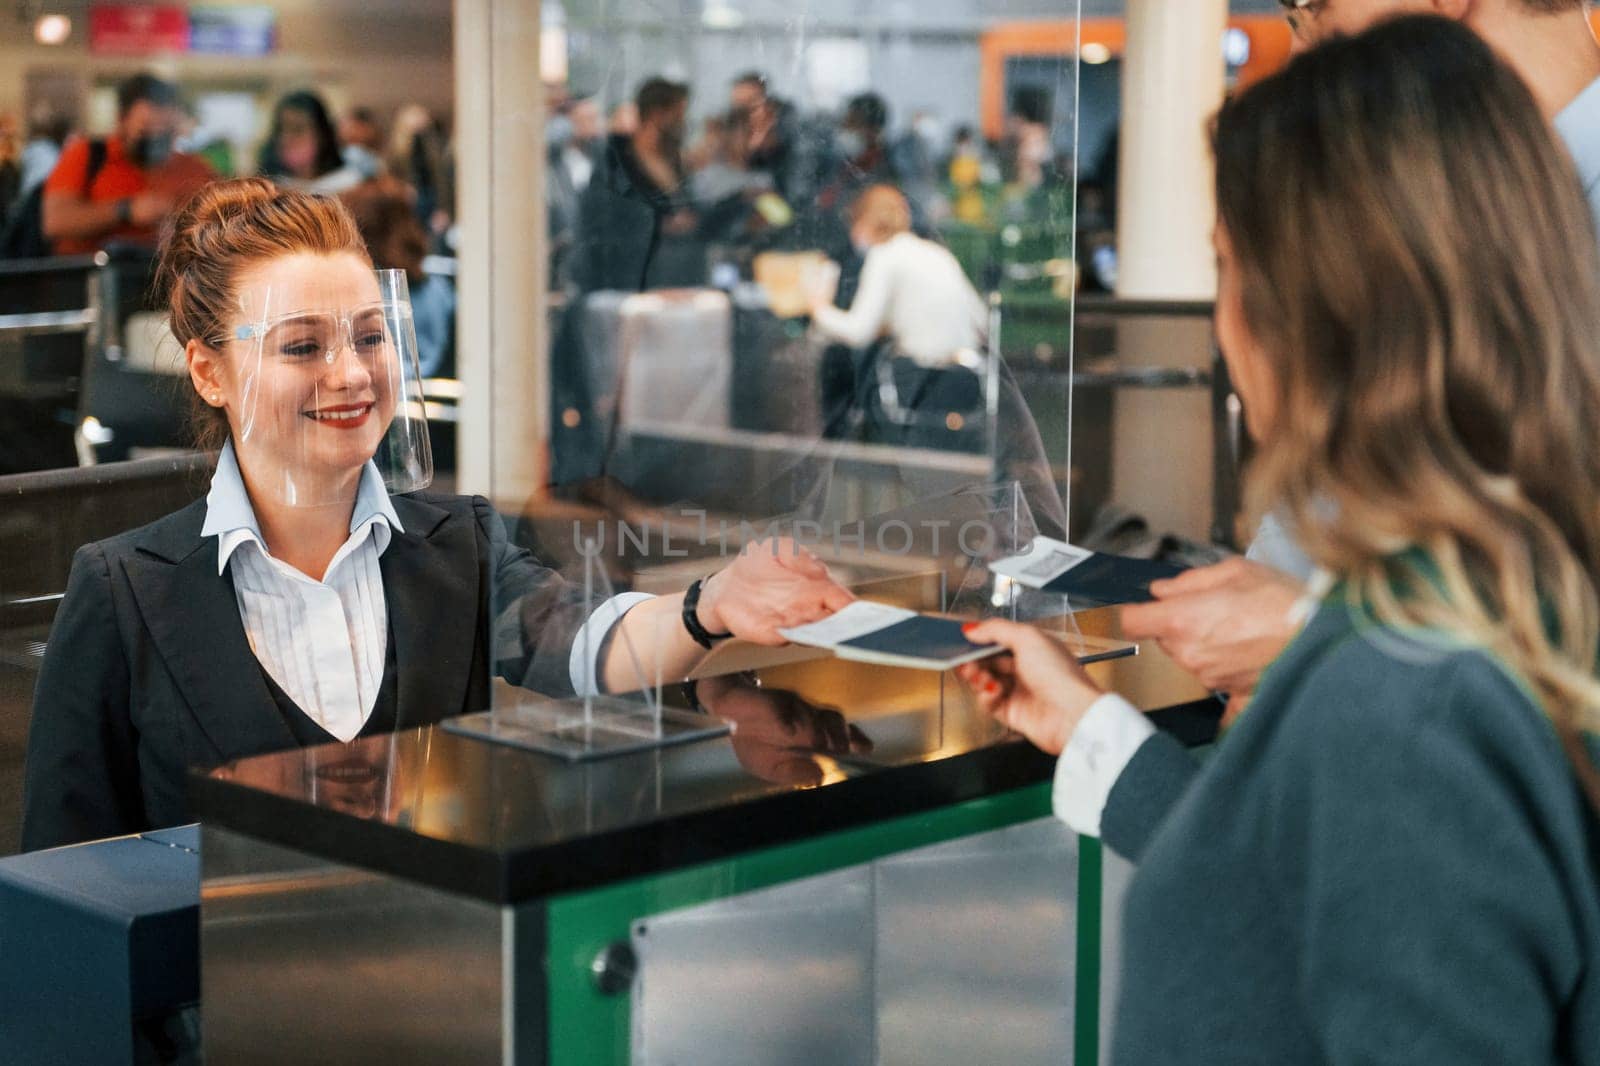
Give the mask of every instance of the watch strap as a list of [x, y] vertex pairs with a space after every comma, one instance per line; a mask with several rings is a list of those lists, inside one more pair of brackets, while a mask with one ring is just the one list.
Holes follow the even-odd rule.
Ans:
[[684, 596], [682, 612], [682, 619], [685, 628], [693, 640], [705, 649], [711, 649], [717, 641], [731, 639], [732, 633], [715, 634], [708, 632], [698, 619], [697, 610], [704, 579], [696, 579], [689, 587]]

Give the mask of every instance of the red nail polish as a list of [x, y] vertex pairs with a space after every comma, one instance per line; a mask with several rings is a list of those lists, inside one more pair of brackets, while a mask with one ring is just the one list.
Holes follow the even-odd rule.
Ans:
[[977, 628], [978, 623], [972, 622], [966, 622], [968, 623], [963, 623], [961, 628], [963, 633], [966, 634], [971, 632]]

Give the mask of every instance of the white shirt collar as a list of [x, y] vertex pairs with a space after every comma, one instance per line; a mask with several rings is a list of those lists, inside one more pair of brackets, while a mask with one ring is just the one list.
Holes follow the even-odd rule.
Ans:
[[[200, 536], [218, 536], [218, 574], [224, 571], [234, 551], [244, 543], [253, 542], [266, 554], [266, 547], [230, 440], [221, 451], [206, 500], [207, 510]], [[349, 527], [352, 536], [371, 527], [379, 555], [387, 548], [393, 531], [405, 531], [375, 464], [369, 460], [363, 468]], [[334, 563], [348, 552], [342, 548]]]
[[1554, 126], [1568, 148], [1576, 164], [1583, 187], [1587, 192], [1600, 183], [1600, 78], [1588, 86], [1555, 117]]

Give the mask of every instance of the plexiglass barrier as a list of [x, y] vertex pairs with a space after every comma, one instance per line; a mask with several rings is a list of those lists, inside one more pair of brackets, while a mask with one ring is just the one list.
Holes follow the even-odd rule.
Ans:
[[[571, 757], [607, 748], [598, 731], [647, 715], [646, 739], [668, 741], [682, 675], [710, 676], [815, 657], [819, 651], [750, 638], [723, 644], [685, 672], [679, 612], [648, 608], [644, 596], [671, 597], [754, 552], [809, 552], [859, 598], [940, 616], [1046, 619], [1086, 657], [1130, 652], [1076, 634], [1069, 603], [1030, 598], [988, 567], [997, 558], [1025, 550], [1035, 536], [1070, 536], [1073, 309], [1081, 276], [1075, 254], [1078, 139], [1077, 5], [959, 0], [935, 10], [901, 4], [864, 14], [845, 0], [822, 0], [798, 10], [767, 0], [659, 6], [635, 1], [545, 4], [544, 22], [545, 291], [495, 295], [543, 302], [549, 409], [512, 416], [541, 426], [495, 424], [491, 485], [516, 482], [499, 471], [526, 468], [529, 436], [549, 442], [539, 488], [519, 499], [494, 498], [512, 549], [542, 568], [534, 583], [505, 582], [494, 608], [497, 686], [494, 712], [465, 726], [502, 738], [528, 724]], [[1004, 27], [1018, 19], [1050, 19], [1045, 48], [1005, 46]], [[499, 116], [493, 137], [523, 136], [541, 123]], [[492, 387], [523, 387], [522, 375], [502, 373]], [[1029, 390], [1041, 372], [1063, 388]]]

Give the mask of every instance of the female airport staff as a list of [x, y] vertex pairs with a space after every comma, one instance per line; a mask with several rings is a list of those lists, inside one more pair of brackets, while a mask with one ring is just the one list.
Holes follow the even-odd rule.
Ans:
[[1116, 1063], [1383, 1063], [1428, 1064], [1600, 1063], [1600, 746], [1594, 743], [1600, 699], [1600, 435], [1600, 258], [1577, 177], [1523, 84], [1472, 33], [1449, 21], [1406, 18], [1324, 47], [1224, 107], [1216, 125], [1220, 340], [1260, 452], [1252, 477], [1257, 505], [1282, 506], [1325, 578], [1312, 615], [1202, 768], [1170, 738], [1150, 736], [1123, 768], [1101, 766], [1105, 730], [1149, 729], [1130, 705], [1098, 690], [1043, 634], [1000, 622], [978, 626], [972, 638], [1008, 643], [1011, 659], [965, 673], [984, 707], [1060, 758], [1056, 811], [1140, 863], [1123, 914], [1124, 970], [1114, 1034]]
[[483, 499], [413, 492], [431, 476], [425, 425], [416, 415], [416, 360], [402, 282], [374, 271], [356, 227], [338, 201], [250, 179], [208, 185], [173, 219], [163, 243], [158, 274], [170, 292], [171, 329], [184, 347], [206, 444], [222, 446], [208, 498], [134, 531], [79, 549], [51, 637], [36, 692], [26, 771], [22, 847], [32, 849], [181, 823], [192, 818], [185, 797], [184, 770], [268, 751], [411, 727], [489, 705], [489, 672], [552, 695], [638, 687], [637, 665], [666, 677], [686, 675], [718, 634], [777, 644], [779, 627], [821, 617], [851, 600], [813, 557], [792, 549], [750, 551], [688, 593], [668, 597], [620, 596], [591, 612], [578, 593], [507, 540], [503, 522]]

